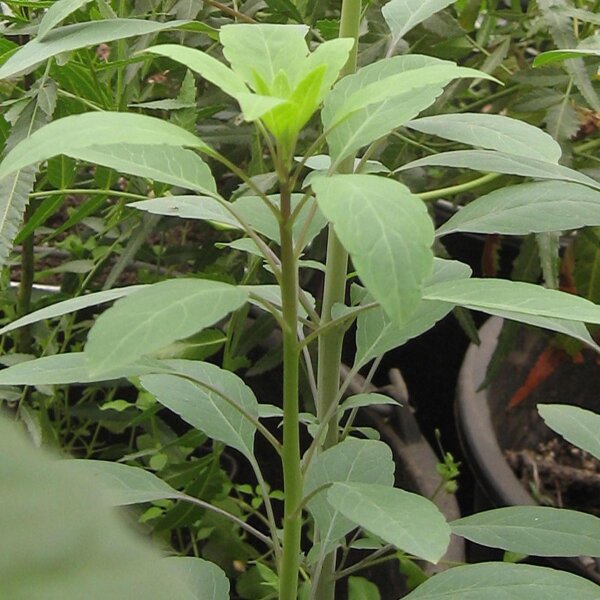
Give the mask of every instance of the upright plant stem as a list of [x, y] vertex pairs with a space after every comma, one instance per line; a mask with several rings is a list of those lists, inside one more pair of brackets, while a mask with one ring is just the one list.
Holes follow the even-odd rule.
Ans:
[[[20, 318], [30, 312], [35, 267], [34, 248], [34, 240], [33, 233], [23, 240], [22, 245], [20, 266], [21, 270], [17, 301], [17, 313]], [[26, 354], [31, 352], [32, 339], [31, 332], [29, 327], [23, 327], [19, 333], [18, 344], [18, 351]], [[24, 222], [27, 223], [33, 211], [30, 204], [26, 210]]]
[[280, 581], [279, 600], [297, 600], [298, 574], [299, 570], [302, 514], [298, 509], [302, 499], [302, 476], [300, 458], [299, 419], [299, 357], [300, 349], [297, 333], [298, 303], [298, 271], [292, 235], [291, 202], [291, 191], [286, 180], [281, 186], [281, 219], [280, 230], [281, 252], [281, 284], [283, 327], [283, 447], [284, 503], [283, 553], [280, 571]]
[[[337, 411], [332, 410], [332, 403], [336, 402], [339, 386], [341, 353], [344, 336], [344, 326], [332, 330], [320, 336], [318, 347], [318, 381], [317, 416], [319, 420], [331, 413], [322, 450], [336, 445], [338, 439]], [[321, 326], [332, 319], [331, 310], [336, 303], [343, 303], [345, 298], [348, 255], [330, 224], [329, 228], [324, 289], [321, 316]], [[343, 77], [356, 71], [358, 37], [361, 9], [361, 0], [343, 0], [340, 27], [340, 37], [353, 38], [355, 42], [352, 52], [341, 74]], [[331, 553], [324, 558], [321, 570], [314, 583], [313, 597], [319, 600], [335, 600], [335, 553]], [[354, 157], [349, 157], [340, 167], [340, 172], [352, 172]]]

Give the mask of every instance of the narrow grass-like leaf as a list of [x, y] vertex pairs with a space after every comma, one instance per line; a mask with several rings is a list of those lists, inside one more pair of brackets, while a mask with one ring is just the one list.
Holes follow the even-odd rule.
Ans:
[[[198, 361], [170, 360], [163, 363], [175, 374], [146, 375], [141, 378], [142, 386], [155, 396], [160, 403], [180, 416], [185, 421], [211, 438], [218, 440], [238, 450], [252, 461], [255, 430], [255, 426], [242, 412], [258, 420], [258, 403], [251, 389], [235, 374], [211, 364]], [[177, 376], [177, 372], [185, 377]]]
[[120, 144], [127, 144], [182, 147], [186, 146], [203, 149], [208, 148], [199, 138], [183, 129], [166, 121], [145, 115], [113, 112], [94, 112], [68, 116], [53, 122], [35, 131], [32, 135], [15, 146], [0, 165], [0, 178], [27, 166], [43, 161], [60, 154], [65, 154], [77, 159], [79, 150], [84, 151], [98, 146]]
[[114, 506], [120, 506], [154, 501], [155, 500], [181, 497], [180, 493], [154, 474], [142, 468], [114, 462], [99, 460], [78, 459], [63, 461], [60, 466], [65, 472], [80, 475], [86, 473], [94, 478], [110, 504]]
[[129, 18], [116, 18], [75, 24], [57, 28], [47, 33], [44, 40], [35, 39], [29, 42], [12, 55], [0, 68], [0, 80], [28, 73], [49, 58], [74, 50], [99, 44], [141, 35], [146, 35], [183, 26], [187, 21], [172, 21], [167, 23]]
[[539, 404], [537, 408], [546, 425], [558, 433], [569, 442], [588, 452], [600, 460], [600, 415], [586, 409], [570, 405], [548, 404]]
[[[361, 440], [353, 438], [348, 438], [337, 445], [317, 455], [313, 460], [307, 472], [304, 487], [305, 497], [322, 486], [336, 482], [361, 482], [367, 484], [378, 484], [385, 488], [394, 484], [394, 466], [390, 448], [383, 443], [373, 440]], [[345, 517], [328, 501], [325, 488], [309, 501], [308, 508], [314, 518], [320, 533], [320, 540], [323, 545], [323, 553], [331, 550], [336, 542], [355, 527], [354, 523]]]
[[600, 192], [583, 185], [561, 181], [535, 182], [506, 187], [494, 191], [471, 202], [461, 209], [437, 230], [436, 234], [440, 236], [460, 231], [465, 232], [494, 233], [517, 235], [525, 235], [529, 233], [550, 232], [573, 229], [594, 225], [600, 225]]
[[187, 588], [192, 595], [190, 600], [230, 600], [230, 586], [229, 581], [223, 570], [214, 563], [199, 558], [191, 557], [181, 557], [177, 556], [164, 559], [170, 570], [177, 578], [179, 582]]
[[600, 556], [600, 519], [592, 515], [572, 510], [535, 506], [514, 506], [480, 512], [454, 521], [450, 524], [454, 533], [478, 544], [527, 555], [544, 556], [577, 556], [581, 555]]
[[518, 157], [504, 153], [486, 150], [461, 150], [441, 153], [413, 161], [400, 167], [397, 172], [417, 167], [432, 166], [444, 166], [473, 169], [485, 172], [494, 172], [542, 179], [563, 180], [581, 184], [600, 189], [600, 183], [585, 175], [567, 167], [522, 156]]
[[18, 319], [0, 329], [0, 335], [24, 326], [32, 324], [42, 320], [49, 319], [115, 300], [124, 296], [128, 295], [145, 287], [144, 285], [136, 285], [88, 294], [56, 303], [36, 311]]
[[538, 67], [574, 58], [590, 56], [600, 56], [600, 49], [585, 49], [569, 49], [553, 50], [542, 53], [535, 57], [533, 64], [534, 67]]
[[337, 175], [317, 179], [313, 184], [320, 209], [332, 224], [338, 236], [352, 258], [354, 266], [366, 287], [396, 324], [403, 325], [415, 310], [421, 298], [422, 284], [430, 277], [433, 266], [433, 254], [431, 248], [433, 237], [433, 225], [423, 203], [402, 185], [394, 181], [370, 175]]
[[445, 553], [450, 540], [450, 528], [437, 507], [429, 500], [421, 496], [396, 488], [374, 484], [348, 482], [350, 483], [334, 483], [327, 493], [328, 502], [351, 521], [400, 549], [431, 562], [436, 563]]
[[597, 600], [600, 596], [600, 587], [590, 581], [567, 572], [543, 567], [507, 563], [489, 562], [480, 564], [460, 566], [445, 571], [432, 577], [406, 596], [406, 600], [492, 600], [563, 600], [567, 597], [571, 600]]
[[490, 150], [495, 150], [509, 154], [534, 158], [557, 164], [562, 152], [560, 145], [549, 135], [540, 129], [518, 120], [499, 115], [480, 113], [455, 113], [421, 118], [408, 122], [405, 127], [425, 133]]
[[42, 41], [49, 32], [71, 14], [83, 7], [91, 1], [89, 0], [58, 0], [49, 7], [43, 16], [38, 29], [37, 38], [38, 41]]
[[85, 349], [90, 372], [93, 376], [133, 362], [139, 358], [163, 347], [178, 339], [182, 339], [212, 325], [247, 301], [247, 292], [230, 285], [215, 281], [196, 279], [175, 279], [161, 282], [144, 288], [119, 301], [99, 317], [90, 331]]

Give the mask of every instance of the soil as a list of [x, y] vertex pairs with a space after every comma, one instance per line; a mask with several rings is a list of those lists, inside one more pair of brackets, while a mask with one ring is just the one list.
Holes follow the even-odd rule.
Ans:
[[523, 386], [536, 360], [552, 341], [550, 337], [540, 335], [525, 329], [519, 334], [517, 349], [511, 352], [490, 385], [488, 396], [490, 400], [490, 408], [499, 443], [509, 463], [524, 486], [541, 504], [575, 509], [600, 515], [600, 461], [564, 440], [547, 427], [537, 412], [536, 405], [543, 403], [572, 404], [600, 413], [600, 367], [594, 352], [583, 349], [576, 361], [566, 354], [552, 373], [515, 406], [508, 406], [516, 391]]

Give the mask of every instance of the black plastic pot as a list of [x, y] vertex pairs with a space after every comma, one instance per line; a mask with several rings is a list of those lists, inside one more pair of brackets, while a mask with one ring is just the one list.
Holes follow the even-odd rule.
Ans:
[[[536, 501], [523, 486], [506, 460], [498, 440], [498, 423], [492, 419], [492, 408], [497, 400], [493, 398], [489, 387], [479, 389], [484, 380], [489, 362], [494, 352], [503, 323], [502, 319], [494, 317], [488, 320], [479, 331], [481, 346], [471, 345], [468, 349], [459, 374], [455, 408], [455, 413], [458, 432], [465, 456], [476, 478], [476, 488], [474, 496], [474, 511], [506, 506], [521, 505], [537, 505]], [[556, 568], [573, 572], [600, 583], [600, 574], [594, 568], [593, 559], [569, 558], [534, 559], [535, 563], [549, 564]], [[469, 548], [468, 555], [471, 560], [498, 558], [496, 551], [473, 546]], [[498, 410], [493, 410], [494, 418], [498, 418]]]

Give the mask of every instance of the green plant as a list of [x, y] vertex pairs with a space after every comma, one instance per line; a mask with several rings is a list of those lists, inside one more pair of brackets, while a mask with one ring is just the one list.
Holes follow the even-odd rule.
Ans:
[[[47, 356], [0, 371], [0, 385], [31, 385], [97, 381], [139, 376], [142, 387], [193, 427], [238, 451], [250, 463], [263, 497], [265, 530], [179, 491], [148, 472], [119, 463], [83, 461], [70, 467], [95, 472], [120, 505], [169, 498], [190, 502], [223, 515], [257, 539], [267, 551], [259, 563], [269, 596], [292, 600], [302, 594], [325, 600], [333, 599], [337, 577], [336, 554], [350, 531], [360, 526], [369, 542], [378, 546], [371, 560], [395, 555], [395, 547], [419, 559], [436, 562], [444, 555], [452, 529], [460, 534], [461, 524], [447, 524], [432, 501], [393, 487], [393, 465], [389, 450], [382, 442], [358, 438], [347, 419], [340, 435], [341, 394], [355, 373], [387, 351], [426, 331], [456, 305], [487, 312], [569, 334], [594, 347], [584, 322], [600, 323], [600, 308], [589, 301], [530, 284], [471, 278], [467, 265], [434, 257], [432, 247], [436, 234], [422, 199], [393, 177], [367, 174], [365, 170], [386, 168], [368, 160], [378, 140], [431, 106], [451, 81], [466, 78], [494, 80], [487, 74], [423, 55], [391, 56], [355, 71], [361, 1], [343, 1], [339, 38], [324, 42], [309, 53], [304, 25], [241, 24], [222, 26], [219, 35], [229, 67], [208, 54], [183, 45], [157, 45], [144, 54], [178, 61], [237, 100], [244, 119], [255, 125], [276, 177], [278, 193], [268, 195], [247, 173], [188, 129], [146, 115], [106, 111], [67, 116], [43, 127], [15, 146], [0, 163], [0, 180], [58, 154], [191, 190], [197, 195], [170, 195], [133, 204], [139, 210], [219, 222], [240, 230], [245, 236], [237, 246], [260, 256], [272, 274], [272, 284], [236, 286], [199, 277], [173, 279], [140, 288], [121, 288], [70, 300], [12, 323], [12, 328], [121, 296], [92, 326], [84, 351]], [[591, 198], [570, 215], [572, 229], [586, 225], [596, 214], [600, 185], [593, 179], [559, 164], [560, 148], [548, 135], [526, 124], [500, 116], [467, 114], [421, 118], [421, 128], [455, 131], [459, 141], [487, 148], [429, 157], [399, 168], [448, 163], [554, 181], [554, 185]], [[221, 321], [250, 301], [269, 312], [280, 325], [283, 338], [283, 408], [261, 405], [246, 384], [235, 374], [205, 361], [157, 358], [153, 353]], [[494, 563], [459, 567], [433, 577], [408, 595], [413, 600], [436, 598], [558, 598], [567, 593], [581, 600], [598, 597], [598, 586], [572, 575], [531, 566]], [[481, 516], [482, 528], [494, 531], [508, 550], [520, 551], [513, 532], [532, 540], [526, 551], [541, 555], [565, 553], [565, 540], [575, 540], [567, 552], [600, 554], [600, 535], [591, 540], [580, 532], [598, 528], [597, 518], [560, 511], [547, 521], [544, 508], [522, 508], [508, 524], [496, 525], [494, 512]], [[545, 202], [519, 203], [520, 214], [490, 195], [477, 208], [512, 234], [556, 230], [555, 210], [564, 206], [565, 198], [551, 196], [544, 182], [524, 183]], [[306, 245], [327, 224], [329, 231], [323, 300], [318, 303], [298, 283]], [[312, 443], [302, 449], [298, 389], [301, 358], [311, 370], [308, 350], [318, 341], [316, 414], [308, 419]], [[383, 7], [395, 40], [450, 2], [392, 0]], [[253, 447], [258, 432], [281, 460], [284, 476], [283, 517], [280, 521]], [[69, 48], [59, 35], [50, 50], [44, 40], [30, 42], [0, 67], [0, 79], [30, 71], [51, 54]], [[202, 153], [225, 166], [245, 183], [249, 192], [232, 202], [221, 194]], [[342, 342], [349, 325], [357, 322], [355, 363], [341, 386], [339, 368]], [[301, 136], [321, 108], [322, 130], [306, 143]], [[263, 418], [282, 415], [282, 440], [263, 424]], [[374, 595], [373, 587], [354, 578], [353, 589]], [[305, 556], [301, 552], [304, 525], [312, 543]], [[381, 401], [378, 397], [362, 396], [352, 406]], [[448, 193], [443, 189], [420, 194], [428, 199]], [[314, 156], [327, 143], [329, 156]], [[348, 275], [348, 259], [357, 273]], [[317, 167], [306, 178], [305, 167]]]

